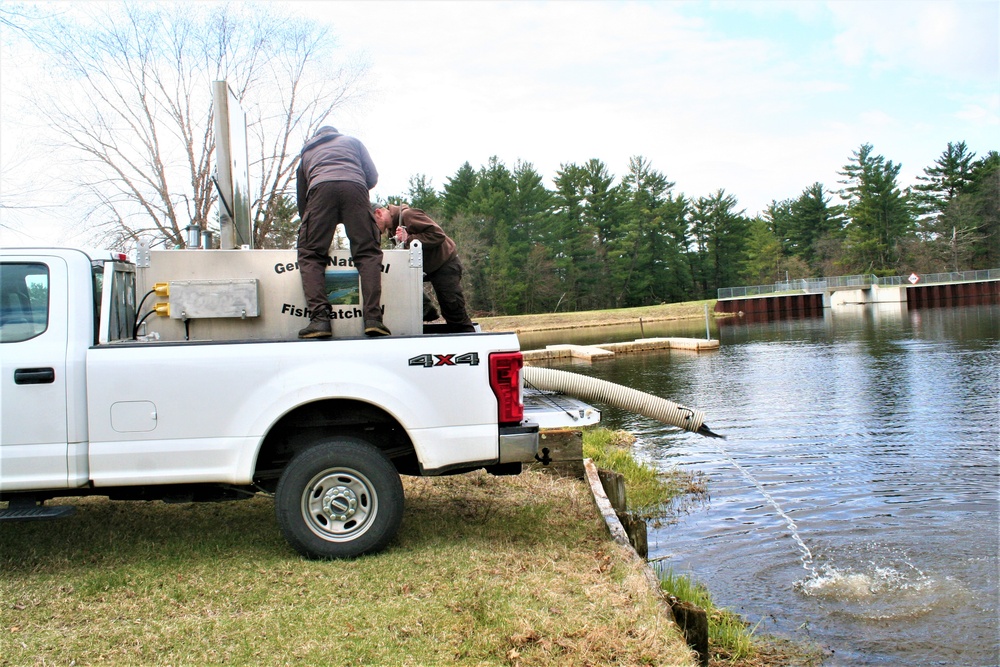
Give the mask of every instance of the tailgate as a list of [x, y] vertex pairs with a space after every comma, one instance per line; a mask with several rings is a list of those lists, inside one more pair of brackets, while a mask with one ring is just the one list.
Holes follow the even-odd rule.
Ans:
[[524, 421], [534, 423], [543, 429], [557, 428], [580, 427], [600, 423], [601, 412], [592, 406], [566, 394], [550, 391], [540, 390], [526, 386], [523, 393], [524, 407]]

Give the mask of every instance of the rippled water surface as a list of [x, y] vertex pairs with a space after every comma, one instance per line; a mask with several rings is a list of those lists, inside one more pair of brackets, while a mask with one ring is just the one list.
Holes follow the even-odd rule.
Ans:
[[[716, 603], [739, 612], [762, 632], [817, 642], [831, 652], [824, 665], [995, 665], [1000, 664], [998, 582], [1000, 539], [1000, 307], [994, 305], [913, 310], [897, 307], [843, 307], [818, 318], [711, 326], [722, 347], [715, 353], [659, 352], [562, 367], [640, 389], [704, 411], [707, 425], [728, 438], [722, 442], [682, 432], [604, 405], [604, 426], [627, 429], [638, 435], [637, 454], [664, 469], [676, 466], [708, 474], [710, 501], [679, 516], [675, 522], [650, 530], [650, 558], [707, 584]], [[605, 332], [590, 330], [521, 340], [526, 349], [554, 342], [609, 342], [640, 337], [636, 326]], [[646, 322], [643, 334], [705, 337], [705, 324], [695, 322], [661, 329]]]

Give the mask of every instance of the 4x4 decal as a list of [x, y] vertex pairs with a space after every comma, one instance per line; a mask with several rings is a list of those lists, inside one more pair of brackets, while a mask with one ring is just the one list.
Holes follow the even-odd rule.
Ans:
[[453, 366], [463, 364], [474, 366], [479, 365], [479, 355], [475, 352], [460, 354], [425, 354], [414, 356], [408, 360], [408, 366], [421, 366], [428, 368], [438, 366]]

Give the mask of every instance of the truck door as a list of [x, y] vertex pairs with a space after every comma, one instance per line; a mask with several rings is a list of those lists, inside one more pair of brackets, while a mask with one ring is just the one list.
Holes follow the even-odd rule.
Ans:
[[69, 309], [67, 290], [68, 268], [65, 259], [53, 256], [5, 259], [0, 265], [0, 398], [0, 491], [30, 489], [65, 488], [68, 483], [67, 399], [67, 324]]

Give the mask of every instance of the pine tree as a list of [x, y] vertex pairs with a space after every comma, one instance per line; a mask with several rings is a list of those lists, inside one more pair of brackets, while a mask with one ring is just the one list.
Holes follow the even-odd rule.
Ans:
[[273, 221], [268, 231], [262, 238], [260, 242], [260, 247], [266, 249], [287, 249], [296, 247], [298, 229], [300, 222], [298, 216], [296, 204], [292, 197], [285, 195], [279, 195], [278, 200], [269, 206], [274, 212]]
[[512, 216], [511, 241], [517, 312], [526, 313], [537, 312], [555, 304], [550, 300], [555, 292], [557, 279], [547, 244], [550, 240], [553, 223], [553, 193], [543, 185], [541, 176], [530, 163], [518, 162], [513, 173], [515, 188]]
[[971, 249], [970, 269], [988, 269], [1000, 266], [1000, 154], [996, 151], [992, 151], [974, 164], [971, 172], [972, 180], [966, 193], [959, 198], [966, 197], [970, 199], [978, 222], [976, 229], [978, 236]]
[[659, 172], [652, 169], [650, 163], [641, 156], [635, 156], [630, 159], [629, 170], [623, 179], [620, 190], [622, 195], [618, 226], [608, 243], [611, 260], [615, 307], [634, 306], [660, 302], [665, 297], [658, 288], [665, 268], [661, 261], [668, 252], [670, 239], [665, 230], [664, 207], [670, 190], [675, 184], [669, 181]]
[[696, 247], [697, 259], [694, 279], [700, 284], [701, 298], [713, 298], [719, 287], [734, 286], [742, 282], [740, 272], [745, 260], [745, 255], [749, 234], [749, 222], [742, 211], [735, 212], [738, 201], [735, 196], [726, 194], [722, 188], [710, 196], [700, 198], [695, 202], [691, 217], [691, 223]]
[[487, 253], [480, 265], [470, 268], [477, 285], [483, 308], [496, 313], [517, 313], [518, 295], [518, 284], [515, 267], [516, 257], [511, 248], [511, 235], [516, 184], [512, 173], [496, 156], [492, 156], [487, 165], [480, 168], [476, 175], [475, 185], [469, 193], [467, 207], [472, 219], [479, 227], [479, 235], [486, 247]]
[[949, 142], [946, 149], [932, 167], [924, 168], [924, 176], [916, 176], [917, 180], [924, 182], [913, 187], [919, 194], [918, 201], [932, 215], [940, 214], [944, 209], [956, 196], [968, 192], [974, 180], [973, 173], [973, 160], [976, 154], [969, 151], [964, 141]]
[[417, 174], [409, 179], [408, 201], [411, 207], [423, 210], [432, 216], [436, 214], [441, 204], [441, 198], [433, 187], [432, 181], [422, 174]]
[[451, 219], [460, 213], [468, 210], [469, 200], [471, 193], [477, 182], [476, 173], [469, 162], [465, 162], [445, 184], [442, 199], [442, 209], [445, 219]]
[[864, 144], [853, 155], [853, 160], [845, 166], [840, 174], [846, 178], [840, 182], [847, 186], [840, 192], [841, 198], [848, 202], [846, 211], [849, 218], [847, 229], [848, 250], [854, 269], [860, 272], [889, 272], [898, 270], [901, 257], [900, 249], [901, 243], [913, 227], [913, 216], [909, 199], [898, 187], [895, 181], [902, 166], [885, 160], [882, 155], [872, 155], [872, 145]]
[[749, 224], [746, 249], [741, 271], [742, 283], [752, 285], [769, 284], [783, 278], [779, 274], [783, 256], [781, 245], [779, 240], [772, 231], [768, 221], [761, 217], [753, 219]]
[[556, 187], [554, 213], [557, 231], [553, 246], [554, 263], [562, 288], [562, 292], [554, 310], [576, 310], [588, 308], [590, 303], [589, 295], [598, 280], [599, 268], [596, 251], [598, 234], [587, 213], [586, 171], [576, 164], [561, 165], [554, 180]]
[[788, 231], [788, 254], [799, 257], [811, 267], [816, 267], [820, 256], [821, 241], [839, 238], [842, 234], [845, 221], [844, 214], [844, 207], [839, 205], [831, 205], [824, 186], [820, 183], [816, 182], [804, 190], [799, 197], [791, 204]]
[[779, 202], [773, 200], [763, 214], [763, 219], [771, 233], [779, 240], [784, 254], [793, 255], [801, 253], [800, 240], [795, 238], [793, 230], [795, 226], [792, 210], [794, 200], [786, 199]]
[[696, 293], [692, 268], [690, 247], [691, 243], [689, 228], [690, 201], [682, 194], [676, 197], [671, 194], [660, 208], [661, 227], [664, 243], [663, 252], [654, 263], [653, 295], [657, 301], [674, 302], [689, 300]]
[[594, 276], [595, 282], [592, 289], [585, 295], [587, 303], [585, 307], [596, 309], [614, 307], [614, 291], [612, 279], [612, 267], [613, 259], [610, 254], [610, 244], [615, 237], [620, 226], [621, 200], [620, 190], [614, 186], [614, 175], [610, 173], [603, 161], [591, 159], [583, 167], [583, 187], [585, 203], [584, 215], [587, 226], [596, 231], [595, 250], [598, 267], [598, 273]]

